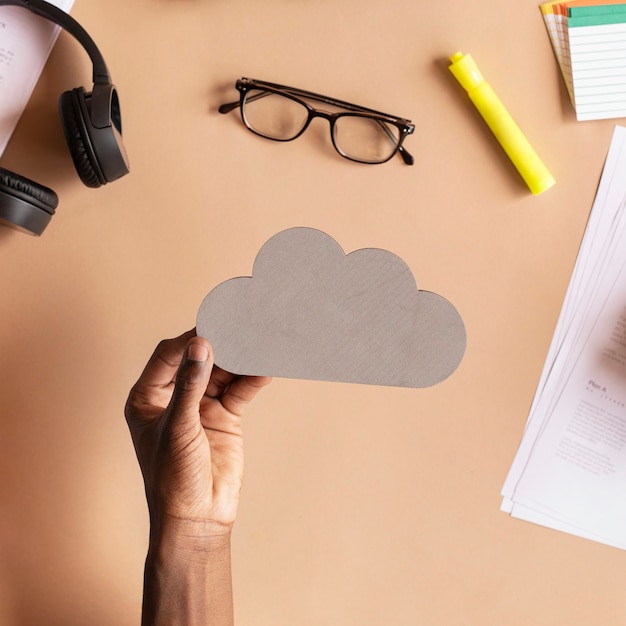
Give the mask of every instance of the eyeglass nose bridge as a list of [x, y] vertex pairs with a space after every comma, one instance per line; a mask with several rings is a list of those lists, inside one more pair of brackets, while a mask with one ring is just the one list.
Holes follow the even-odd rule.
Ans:
[[341, 150], [340, 150], [335, 141], [334, 130], [335, 124], [338, 114], [321, 109], [315, 108], [309, 105], [307, 108], [309, 109], [309, 113], [307, 121], [299, 135], [303, 134], [307, 130], [314, 118], [321, 118], [328, 121], [330, 128], [330, 136], [332, 145], [337, 152], [342, 156], [345, 156]]
[[310, 112], [309, 116], [311, 120], [316, 117], [322, 118], [327, 120], [332, 125], [334, 122], [335, 114], [324, 110], [311, 107], [309, 110]]
[[321, 118], [327, 120], [330, 126], [331, 134], [332, 135], [336, 114], [322, 109], [315, 108], [309, 105], [307, 108], [309, 112], [308, 114], [308, 118], [300, 134], [306, 130], [309, 126], [313, 119], [317, 118]]

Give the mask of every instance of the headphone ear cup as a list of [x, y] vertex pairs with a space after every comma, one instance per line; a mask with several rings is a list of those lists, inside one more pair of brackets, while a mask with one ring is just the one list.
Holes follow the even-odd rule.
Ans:
[[80, 178], [85, 185], [92, 188], [100, 187], [105, 182], [101, 174], [93, 148], [91, 144], [81, 109], [77, 99], [79, 90], [75, 89], [71, 91], [67, 91], [62, 94], [59, 101], [59, 110], [68, 147], [77, 172]]
[[27, 178], [0, 167], [0, 220], [9, 226], [40, 236], [54, 214], [58, 204], [58, 197], [54, 191]]

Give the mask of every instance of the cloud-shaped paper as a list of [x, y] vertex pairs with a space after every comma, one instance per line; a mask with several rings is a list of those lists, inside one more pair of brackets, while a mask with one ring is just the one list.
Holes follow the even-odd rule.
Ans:
[[408, 387], [427, 387], [443, 381], [459, 366], [465, 351], [466, 337], [463, 321], [451, 303], [435, 293], [419, 290], [408, 266], [397, 255], [381, 249], [361, 249], [346, 255], [336, 241], [321, 231], [309, 228], [292, 228], [276, 234], [260, 250], [254, 264], [252, 277], [233, 278], [220, 284], [207, 295], [199, 308], [196, 331], [212, 343], [217, 365], [231, 373]]

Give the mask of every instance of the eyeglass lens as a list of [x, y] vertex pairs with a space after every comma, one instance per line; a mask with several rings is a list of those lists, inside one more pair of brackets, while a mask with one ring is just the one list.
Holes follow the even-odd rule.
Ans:
[[334, 143], [339, 151], [350, 158], [361, 161], [374, 163], [384, 161], [391, 157], [397, 148], [400, 137], [400, 132], [398, 128], [383, 121], [372, 118], [347, 114], [336, 118], [333, 133]]
[[250, 129], [259, 134], [272, 139], [285, 141], [295, 138], [302, 130], [308, 121], [308, 109], [297, 101], [272, 92], [257, 90], [250, 90], [245, 95], [242, 112], [245, 122]]
[[[333, 128], [333, 142], [336, 148], [342, 155], [355, 160], [368, 163], [376, 163], [384, 161], [391, 157], [396, 150], [400, 139], [400, 130], [395, 126], [379, 119], [351, 113], [336, 116]], [[270, 139], [288, 141], [298, 136], [306, 125], [309, 118], [309, 110], [297, 100], [275, 93], [262, 90], [252, 89], [245, 94], [242, 113], [246, 125], [254, 132]]]

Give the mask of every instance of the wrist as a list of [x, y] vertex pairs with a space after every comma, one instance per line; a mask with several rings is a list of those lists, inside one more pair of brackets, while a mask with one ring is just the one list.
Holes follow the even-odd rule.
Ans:
[[185, 520], [170, 521], [167, 525], [162, 526], [154, 533], [151, 528], [150, 543], [146, 560], [144, 587], [144, 603], [142, 624], [153, 626], [183, 625], [188, 626], [205, 626], [209, 623], [215, 626], [232, 626], [232, 592], [230, 546], [230, 533], [208, 534], [206, 526]]
[[230, 552], [230, 546], [232, 527], [211, 521], [183, 519], [169, 516], [165, 516], [156, 521], [151, 519], [149, 550], [166, 557], [189, 559], [193, 562], [198, 561], [203, 561], [210, 555], [217, 555], [224, 552]]

